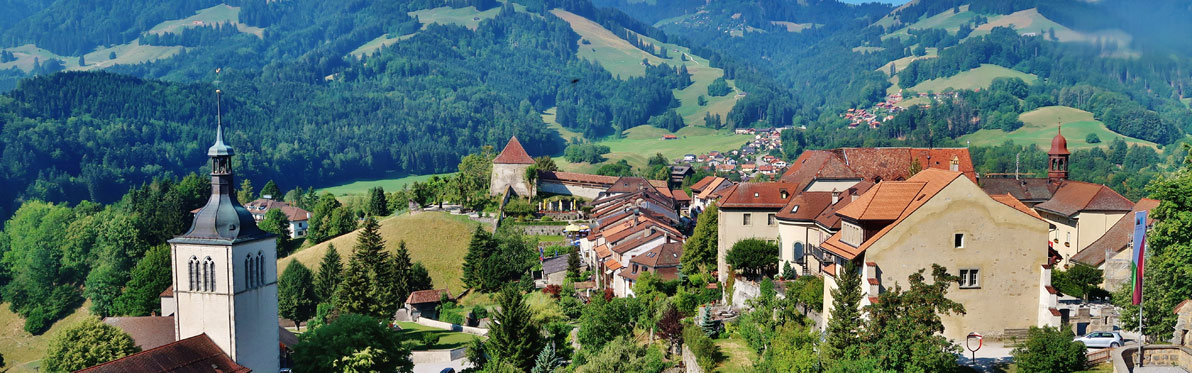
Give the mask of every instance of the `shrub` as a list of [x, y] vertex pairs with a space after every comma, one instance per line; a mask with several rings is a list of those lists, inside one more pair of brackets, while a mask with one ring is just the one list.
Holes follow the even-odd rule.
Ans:
[[696, 358], [698, 364], [702, 370], [709, 372], [713, 371], [717, 364], [725, 358], [719, 348], [710, 337], [707, 336], [701, 328], [693, 325], [687, 325], [683, 331], [683, 340]]
[[1091, 133], [1086, 136], [1086, 142], [1090, 144], [1094, 144], [1102, 142], [1101, 141], [1101, 140], [1095, 133]]
[[1074, 336], [1070, 330], [1053, 327], [1046, 327], [1042, 328], [1030, 327], [1026, 342], [1012, 351], [1014, 360], [1018, 365], [1019, 371], [1030, 372], [1071, 372], [1083, 370], [1087, 366], [1086, 348], [1084, 344], [1073, 340]]

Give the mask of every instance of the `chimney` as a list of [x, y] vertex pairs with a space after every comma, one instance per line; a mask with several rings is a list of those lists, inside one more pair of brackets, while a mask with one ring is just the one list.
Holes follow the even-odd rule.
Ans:
[[836, 189], [834, 188], [831, 193], [832, 193], [832, 202], [830, 202], [834, 205], [839, 201], [840, 197], [840, 192]]

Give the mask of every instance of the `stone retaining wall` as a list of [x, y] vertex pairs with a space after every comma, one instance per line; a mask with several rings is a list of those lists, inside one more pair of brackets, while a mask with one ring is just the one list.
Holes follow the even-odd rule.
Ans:
[[703, 373], [702, 369], [699, 366], [697, 360], [695, 356], [689, 348], [685, 345], [683, 345], [681, 354], [686, 373]]
[[467, 347], [460, 347], [462, 348], [440, 350], [418, 351], [411, 351], [411, 359], [414, 364], [433, 363], [446, 363], [466, 357]]
[[[1192, 370], [1192, 349], [1185, 346], [1165, 345], [1148, 345], [1143, 347], [1143, 366], [1157, 366], [1180, 367], [1186, 370]], [[1114, 371], [1120, 373], [1132, 372], [1138, 363], [1138, 349], [1136, 345], [1119, 349], [1113, 353]]]
[[486, 336], [489, 330], [480, 328], [464, 326], [425, 318], [419, 318], [415, 321], [417, 324], [440, 329], [447, 330], [480, 336]]

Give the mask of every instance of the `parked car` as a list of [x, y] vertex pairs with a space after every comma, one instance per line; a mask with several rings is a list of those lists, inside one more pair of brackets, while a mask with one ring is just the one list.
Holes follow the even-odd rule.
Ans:
[[1089, 333], [1084, 336], [1075, 338], [1074, 340], [1082, 343], [1089, 347], [1099, 348], [1114, 347], [1119, 347], [1124, 343], [1124, 339], [1119, 332], [1113, 331], [1115, 332], [1093, 332]]

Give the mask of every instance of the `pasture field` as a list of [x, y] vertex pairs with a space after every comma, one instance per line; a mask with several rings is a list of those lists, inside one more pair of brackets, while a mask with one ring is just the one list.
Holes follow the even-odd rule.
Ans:
[[453, 173], [446, 173], [442, 174], [420, 175], [413, 175], [397, 178], [355, 181], [351, 183], [319, 189], [318, 193], [328, 192], [337, 196], [363, 194], [373, 187], [381, 186], [387, 192], [391, 192], [399, 190], [405, 186], [414, 182], [422, 182], [428, 180], [433, 176], [447, 177], [453, 175]]
[[[750, 140], [753, 136], [745, 135], [732, 135], [718, 132], [714, 134], [703, 132], [712, 130], [701, 127], [686, 127], [675, 134], [680, 138], [673, 140], [662, 140], [660, 136], [654, 136], [655, 130], [666, 131], [646, 126], [641, 126], [625, 131], [634, 135], [625, 138], [600, 141], [596, 144], [609, 146], [611, 152], [605, 155], [609, 163], [623, 159], [635, 167], [645, 167], [648, 163], [648, 159], [656, 153], [662, 153], [668, 160], [678, 158], [688, 153], [697, 154], [715, 150], [723, 151], [736, 149]], [[600, 166], [584, 163], [570, 163], [560, 157], [554, 160], [562, 170], [573, 172], [592, 172]], [[690, 132], [690, 136], [683, 135]]]
[[[432, 278], [434, 287], [438, 289], [448, 288], [455, 296], [464, 289], [461, 278], [463, 259], [467, 252], [467, 246], [476, 227], [482, 225], [463, 216], [454, 215], [443, 212], [423, 212], [414, 214], [404, 214], [387, 218], [379, 222], [379, 232], [385, 242], [385, 250], [391, 254], [396, 251], [400, 241], [405, 241], [412, 261], [422, 263]], [[277, 261], [278, 268], [280, 272], [292, 261], [296, 260], [317, 272], [319, 264], [329, 245], [334, 245], [341, 255], [342, 261], [346, 264], [350, 257], [359, 233], [358, 230], [303, 249]]]
[[[893, 37], [897, 37], [901, 38], [910, 36], [909, 31], [911, 29], [941, 28], [953, 33], [957, 32], [961, 25], [971, 22], [973, 18], [982, 15], [977, 13], [969, 11], [969, 5], [963, 5], [958, 8], [959, 12], [955, 13], [950, 9], [935, 15], [920, 20], [898, 30], [882, 36], [883, 39]], [[991, 18], [998, 16], [984, 15], [983, 16]], [[878, 21], [882, 23], [885, 19]], [[891, 20], [887, 23], [892, 24]]]
[[1012, 27], [1022, 34], [1032, 33], [1042, 35], [1048, 35], [1054, 30], [1055, 38], [1062, 42], [1090, 42], [1098, 40], [1109, 42], [1116, 42], [1120, 48], [1127, 48], [1132, 40], [1132, 35], [1117, 29], [1101, 30], [1093, 32], [1084, 32], [1076, 31], [1049, 19], [1038, 12], [1036, 8], [1032, 8], [1001, 16], [991, 17], [989, 22], [976, 28], [969, 37], [975, 37], [989, 34], [993, 28], [1004, 26]]
[[[663, 59], [641, 50], [602, 26], [585, 18], [561, 9], [555, 9], [550, 12], [570, 24], [573, 30], [582, 37], [578, 45], [577, 57], [598, 62], [615, 76], [625, 78], [644, 75], [645, 69], [641, 62], [645, 60], [654, 65], [665, 63], [671, 66], [685, 65], [692, 76], [693, 84], [684, 89], [672, 92], [682, 105], [676, 110], [688, 124], [702, 125], [704, 114], [708, 112], [725, 116], [739, 97], [733, 94], [719, 97], [707, 96], [707, 86], [716, 79], [724, 76], [723, 69], [711, 67], [707, 59], [692, 54], [689, 48], [673, 44], [663, 43], [643, 35], [636, 35], [645, 42], [667, 50], [669, 58]], [[708, 103], [704, 106], [699, 106], [697, 101], [700, 95], [704, 95]], [[732, 81], [728, 81], [730, 87], [735, 87]], [[683, 61], [681, 56], [686, 56], [687, 61]]]
[[434, 23], [443, 24], [454, 24], [463, 26], [473, 30], [477, 28], [480, 22], [484, 20], [494, 18], [500, 11], [500, 7], [496, 7], [484, 11], [480, 11], [473, 6], [458, 8], [444, 7], [420, 10], [407, 13], [411, 16], [415, 16], [424, 26]]
[[[1069, 150], [1087, 149], [1095, 147], [1106, 147], [1115, 139], [1120, 138], [1132, 145], [1156, 147], [1155, 143], [1121, 135], [1111, 131], [1102, 122], [1095, 120], [1089, 112], [1065, 106], [1049, 106], [1021, 114], [1019, 118], [1024, 123], [1023, 127], [1008, 133], [1001, 130], [981, 130], [958, 139], [959, 141], [969, 143], [974, 146], [988, 146], [999, 145], [1008, 140], [1018, 144], [1032, 144], [1041, 149], [1046, 150], [1050, 148], [1051, 141], [1057, 133], [1057, 129], [1062, 122], [1062, 132], [1066, 139]], [[1086, 143], [1086, 137], [1090, 134], [1095, 134], [1102, 142], [1095, 144]]]
[[995, 78], [1004, 77], [1017, 77], [1031, 85], [1038, 80], [1037, 76], [990, 64], [982, 64], [980, 67], [961, 72], [950, 77], [933, 79], [921, 82], [909, 89], [918, 92], [941, 92], [949, 88], [956, 90], [987, 89]]
[[413, 37], [416, 33], [413, 33], [404, 35], [392, 36], [387, 34], [378, 37], [370, 41], [350, 52], [349, 55], [358, 58], [364, 56], [403, 40]]
[[43, 334], [35, 336], [23, 330], [24, 319], [11, 311], [7, 302], [0, 304], [0, 354], [4, 359], [4, 371], [13, 373], [36, 372], [40, 370], [41, 360], [44, 356], [50, 339], [63, 329], [80, 321], [89, 315], [90, 301], [87, 301], [74, 312], [53, 324], [51, 328]]
[[263, 37], [263, 28], [250, 26], [239, 23], [239, 16], [240, 8], [224, 4], [220, 4], [215, 6], [197, 11], [194, 15], [178, 20], [165, 21], [155, 26], [146, 32], [146, 34], [157, 34], [171, 32], [178, 32], [185, 28], [192, 27], [206, 26], [214, 24], [227, 23], [234, 24], [240, 32], [253, 34], [259, 37]]

